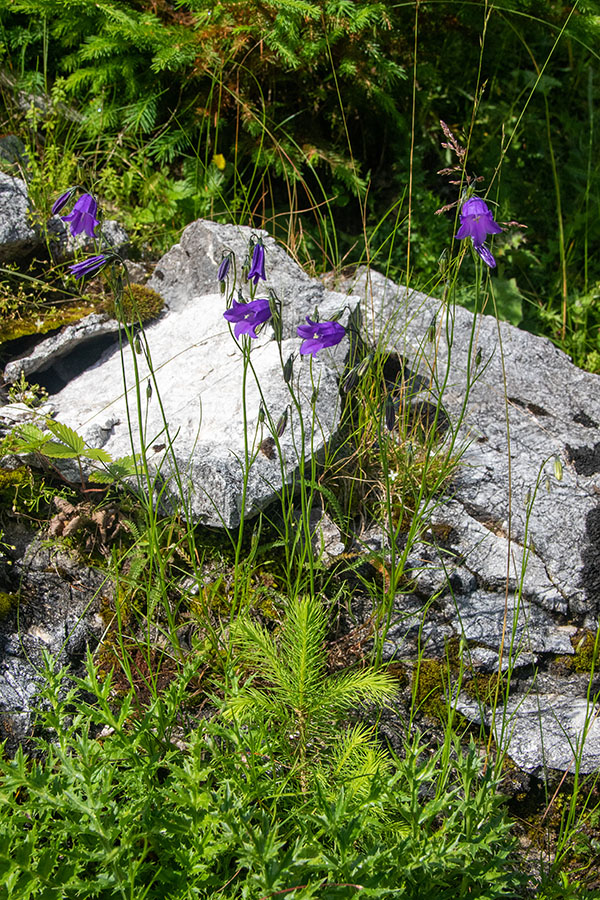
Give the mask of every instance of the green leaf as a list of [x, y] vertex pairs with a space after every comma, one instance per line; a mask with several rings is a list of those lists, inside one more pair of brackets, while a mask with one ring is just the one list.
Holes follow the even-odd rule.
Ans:
[[106, 451], [101, 448], [91, 448], [86, 450], [82, 455], [88, 459], [95, 460], [106, 463], [110, 463], [112, 459], [111, 455]]
[[82, 437], [69, 427], [57, 421], [47, 420], [47, 429], [58, 438], [68, 449], [72, 451], [74, 455], [80, 455], [84, 453], [85, 449], [85, 443]]
[[72, 458], [77, 458], [80, 454], [64, 444], [54, 441], [49, 441], [43, 445], [43, 454], [49, 458], [63, 458], [67, 459]]

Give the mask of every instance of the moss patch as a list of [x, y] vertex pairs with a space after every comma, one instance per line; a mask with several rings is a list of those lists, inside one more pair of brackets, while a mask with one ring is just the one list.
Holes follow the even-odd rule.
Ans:
[[0, 620], [5, 619], [15, 608], [19, 601], [19, 595], [15, 593], [0, 592]]
[[588, 673], [598, 669], [598, 658], [600, 651], [600, 641], [599, 634], [587, 630], [579, 632], [571, 639], [575, 652], [573, 657], [567, 659], [566, 664], [572, 671], [584, 673]]
[[162, 310], [164, 303], [162, 296], [155, 291], [141, 284], [134, 283], [124, 289], [121, 301], [117, 302], [115, 298], [110, 297], [103, 303], [101, 309], [113, 318], [128, 324], [150, 321], [158, 316]]
[[41, 308], [26, 316], [6, 319], [0, 323], [0, 343], [6, 342], [33, 335], [42, 335], [78, 321], [96, 310], [92, 303], [80, 303], [75, 306], [70, 306], [59, 309], [52, 307], [48, 309]]

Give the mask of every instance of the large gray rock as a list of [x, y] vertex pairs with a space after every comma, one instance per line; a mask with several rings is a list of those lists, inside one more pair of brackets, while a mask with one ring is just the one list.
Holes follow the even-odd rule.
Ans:
[[[167, 310], [146, 329], [154, 376], [150, 372], [149, 361], [126, 345], [121, 356], [117, 338], [95, 364], [50, 398], [55, 418], [75, 429], [93, 446], [101, 446], [115, 458], [139, 451], [143, 439], [163, 503], [179, 504], [182, 489], [187, 515], [211, 525], [230, 527], [238, 525], [243, 507], [249, 516], [268, 505], [313, 455], [321, 453], [337, 430], [341, 405], [338, 383], [347, 350], [347, 341], [311, 360], [297, 355], [301, 342], [294, 330], [318, 304], [322, 320], [343, 309], [347, 297], [328, 291], [311, 279], [265, 234], [267, 266], [283, 304], [283, 338], [281, 352], [269, 325], [252, 344], [251, 363], [244, 385], [243, 357], [223, 317], [225, 301], [217, 289], [216, 274], [223, 249], [235, 251], [240, 270], [252, 231], [199, 222], [185, 230], [181, 241], [160, 262], [149, 285], [161, 291]], [[7, 367], [7, 374], [15, 378], [20, 368], [41, 366], [35, 351]], [[44, 358], [64, 352], [65, 335], [45, 341]], [[292, 382], [295, 400], [283, 378], [282, 365], [293, 353], [296, 357]], [[273, 445], [273, 429], [286, 410], [290, 418], [277, 447]], [[136, 415], [135, 368], [141, 387], [141, 419]], [[264, 423], [258, 421], [261, 402], [267, 415]], [[296, 403], [300, 405], [304, 426], [300, 423]], [[150, 381], [153, 395], [147, 398], [146, 387]], [[259, 285], [258, 296], [265, 296], [263, 284]], [[250, 461], [248, 481], [243, 473]], [[141, 420], [143, 437], [137, 428]]]
[[[375, 338], [394, 348], [430, 381], [432, 402], [441, 394], [456, 450], [464, 450], [450, 489], [455, 503], [439, 505], [434, 515], [438, 527], [446, 524], [453, 555], [469, 561], [483, 583], [496, 589], [503, 579], [502, 562], [513, 591], [525, 570], [525, 592], [546, 608], [596, 626], [600, 604], [600, 377], [578, 369], [550, 342], [484, 315], [475, 317], [469, 312], [415, 292], [409, 293], [377, 273], [360, 271], [344, 288], [364, 298], [366, 323]], [[562, 460], [562, 481], [555, 478], [554, 459]], [[434, 316], [438, 330], [433, 343], [427, 336]], [[525, 546], [527, 565], [523, 570], [522, 559]]]
[[0, 173], [0, 261], [4, 262], [13, 260], [29, 252], [42, 243], [39, 234], [30, 221], [30, 211], [27, 187], [22, 179]]
[[[448, 640], [463, 638], [468, 648], [464, 658], [468, 674], [512, 668], [513, 693], [501, 722], [509, 723], [501, 733], [495, 723], [496, 738], [522, 768], [539, 774], [552, 767], [574, 770], [576, 757], [584, 773], [594, 771], [600, 758], [600, 734], [594, 706], [586, 701], [590, 675], [542, 685], [541, 678], [556, 656], [573, 657], [576, 625], [597, 631], [600, 602], [600, 377], [581, 371], [549, 341], [521, 331], [490, 316], [473, 316], [470, 312], [398, 286], [377, 273], [361, 270], [337, 286], [362, 298], [373, 340], [397, 351], [413, 369], [429, 381], [432, 404], [441, 396], [450, 427], [446, 439], [463, 456], [442, 503], [438, 497], [431, 509], [431, 528], [409, 554], [407, 567], [416, 593], [396, 599], [396, 614], [383, 651], [387, 659], [409, 659], [419, 650], [432, 657], [443, 657]], [[464, 695], [457, 704], [463, 715], [490, 725], [493, 714]], [[561, 460], [562, 478], [558, 481], [554, 459]], [[430, 341], [432, 322], [437, 331]]]

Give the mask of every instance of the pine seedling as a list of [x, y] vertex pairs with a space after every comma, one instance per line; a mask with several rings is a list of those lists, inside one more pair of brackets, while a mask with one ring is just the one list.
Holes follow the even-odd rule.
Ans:
[[[316, 762], [343, 737], [338, 724], [354, 707], [363, 702], [374, 703], [390, 699], [396, 692], [396, 686], [391, 676], [384, 672], [369, 668], [332, 675], [327, 675], [325, 641], [327, 626], [327, 616], [319, 599], [308, 597], [293, 600], [276, 639], [263, 626], [244, 617], [235, 624], [232, 639], [242, 662], [255, 670], [255, 674], [226, 702], [224, 710], [227, 717], [245, 721], [259, 721], [278, 727], [282, 751], [291, 748], [293, 761], [299, 768], [300, 780], [304, 790], [308, 786], [307, 769], [309, 756]], [[362, 754], [366, 741], [360, 741]]]

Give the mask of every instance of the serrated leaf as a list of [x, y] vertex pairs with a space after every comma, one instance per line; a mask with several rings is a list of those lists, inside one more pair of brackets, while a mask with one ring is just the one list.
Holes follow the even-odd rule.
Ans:
[[111, 484], [115, 482], [119, 478], [111, 471], [93, 471], [90, 475], [88, 480], [92, 483], [107, 484]]
[[62, 423], [55, 421], [47, 421], [48, 430], [67, 446], [66, 447], [73, 451], [75, 455], [80, 455], [84, 453], [85, 449], [85, 444], [83, 438], [72, 429]]
[[26, 423], [13, 433], [16, 441], [17, 448], [20, 450], [35, 449], [39, 449], [49, 440], [49, 436], [43, 432], [36, 426], [30, 423]]
[[54, 441], [50, 441], [43, 445], [43, 451], [44, 455], [50, 458], [75, 458], [80, 455], [80, 454], [64, 444]]
[[136, 474], [136, 458], [131, 455], [119, 458], [113, 461], [106, 460], [109, 464], [107, 471], [97, 471], [92, 473], [89, 480], [97, 483], [110, 484]]
[[112, 457], [108, 452], [101, 448], [91, 448], [86, 450], [82, 455], [88, 459], [95, 460], [106, 463], [112, 463]]

